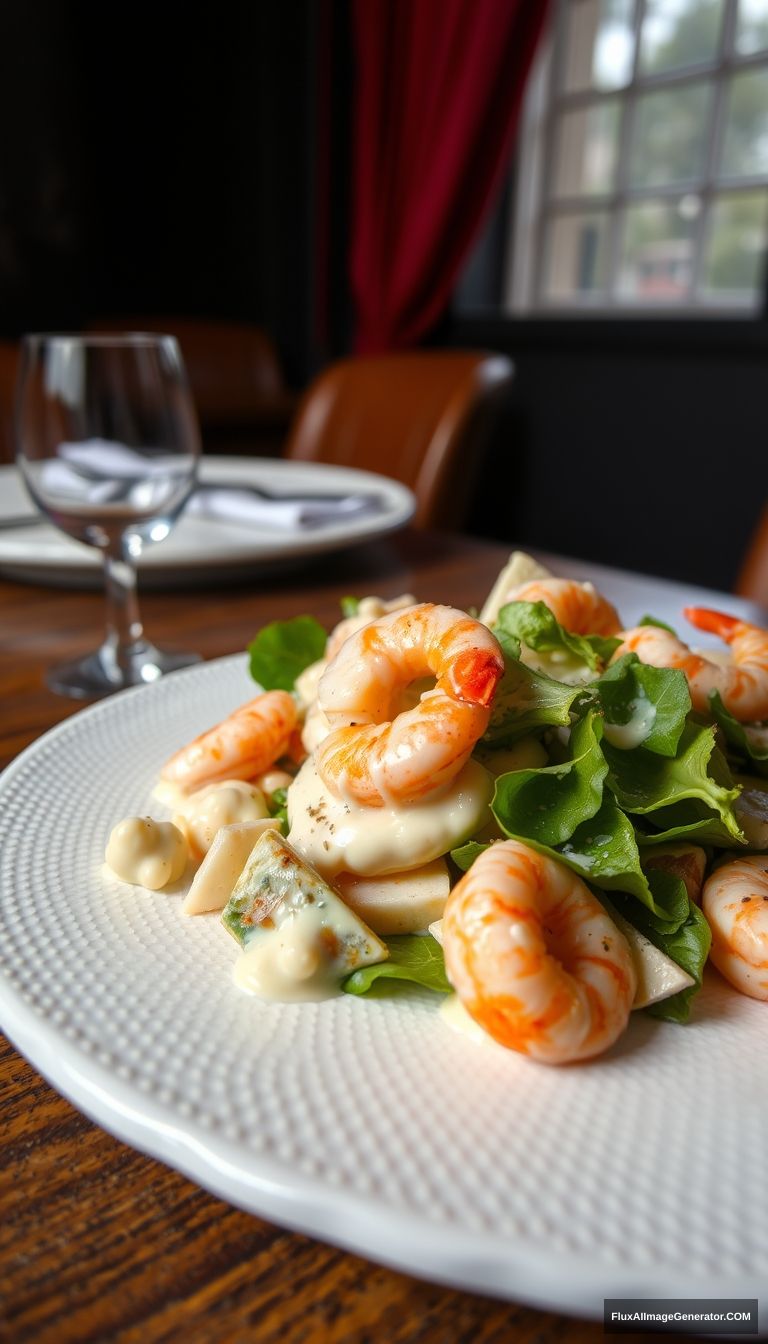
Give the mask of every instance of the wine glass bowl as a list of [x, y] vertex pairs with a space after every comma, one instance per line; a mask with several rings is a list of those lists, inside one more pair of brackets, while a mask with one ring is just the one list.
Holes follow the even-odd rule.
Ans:
[[136, 594], [136, 563], [145, 547], [165, 539], [195, 486], [200, 452], [199, 429], [178, 345], [172, 336], [134, 333], [116, 336], [32, 335], [23, 339], [16, 405], [16, 459], [29, 492], [41, 511], [60, 531], [102, 552], [107, 600], [107, 634], [99, 650], [83, 659], [51, 670], [46, 678], [51, 689], [76, 697], [91, 698], [158, 679], [164, 673], [200, 660], [196, 654], [162, 652], [144, 638]]

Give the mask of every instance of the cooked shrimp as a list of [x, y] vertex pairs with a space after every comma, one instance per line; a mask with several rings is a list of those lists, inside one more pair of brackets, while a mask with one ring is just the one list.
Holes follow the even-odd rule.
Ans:
[[442, 938], [448, 977], [472, 1018], [500, 1044], [547, 1063], [565, 1063], [589, 1058], [607, 1049], [626, 1028], [636, 989], [636, 975], [628, 942], [581, 879], [568, 868], [515, 840], [495, 843], [479, 857], [451, 893], [443, 915]]
[[416, 604], [416, 598], [410, 594], [403, 594], [393, 599], [387, 600], [374, 596], [365, 597], [360, 600], [355, 614], [341, 620], [329, 634], [324, 658], [328, 661], [333, 659], [347, 638], [375, 619], [394, 611], [403, 610]]
[[198, 737], [174, 755], [166, 764], [161, 773], [161, 779], [178, 785], [186, 791], [196, 790], [206, 783], [228, 778], [249, 779], [263, 772], [287, 751], [297, 722], [297, 711], [293, 698], [286, 691], [274, 690], [262, 694], [236, 710], [226, 719]]
[[623, 642], [614, 655], [615, 660], [628, 651], [635, 652], [642, 661], [658, 667], [680, 668], [686, 675], [694, 710], [706, 713], [709, 709], [708, 697], [712, 691], [718, 690], [727, 709], [742, 723], [768, 718], [768, 633], [759, 627], [725, 614], [702, 608], [686, 608], [684, 615], [697, 628], [718, 634], [731, 647], [731, 660], [724, 664], [714, 662], [703, 655], [694, 652], [678, 638], [660, 627], [642, 626], [623, 632]]
[[702, 908], [712, 931], [711, 959], [723, 976], [740, 992], [757, 999], [768, 1000], [768, 855], [757, 855], [735, 859], [716, 869], [704, 885], [702, 896]]
[[[326, 786], [337, 796], [372, 806], [407, 803], [426, 798], [448, 784], [460, 771], [487, 726], [494, 694], [504, 667], [500, 646], [487, 628], [457, 609], [429, 604], [421, 604], [376, 619], [347, 639], [322, 677], [318, 691], [318, 705], [332, 729], [316, 748], [316, 767]], [[398, 713], [401, 690], [413, 681], [431, 675], [437, 679], [435, 687], [423, 693], [416, 707]]]
[[570, 632], [583, 635], [592, 634], [604, 636], [615, 636], [621, 629], [621, 622], [615, 608], [588, 582], [584, 583], [562, 578], [544, 578], [525, 583], [511, 594], [507, 601], [543, 602], [552, 612], [560, 624]]

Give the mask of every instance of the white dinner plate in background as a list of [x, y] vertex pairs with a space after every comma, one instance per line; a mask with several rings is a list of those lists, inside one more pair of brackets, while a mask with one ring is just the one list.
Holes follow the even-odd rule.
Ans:
[[[184, 918], [179, 897], [124, 886], [102, 869], [105, 839], [118, 818], [160, 810], [150, 796], [164, 758], [252, 693], [242, 654], [169, 676], [155, 685], [115, 696], [70, 718], [29, 747], [0, 778], [0, 1022], [13, 1041], [54, 1086], [105, 1128], [246, 1210], [426, 1278], [558, 1310], [601, 1318], [604, 1297], [755, 1297], [768, 1281], [768, 1072], [765, 1067], [766, 1005], [738, 995], [712, 972], [687, 1027], [634, 1014], [627, 1032], [605, 1057], [573, 1067], [550, 1068], [453, 1033], [438, 1014], [439, 999], [423, 990], [369, 1001], [345, 995], [319, 1004], [269, 1004], [241, 994], [231, 979], [237, 948], [215, 915]], [[630, 622], [649, 610], [663, 616], [702, 593], [654, 587], [624, 574], [622, 615]]]
[[[237, 457], [207, 457], [200, 462], [200, 478], [203, 483], [246, 483], [276, 491], [338, 494], [375, 492], [381, 498], [381, 509], [356, 520], [343, 519], [301, 531], [266, 531], [226, 522], [182, 515], [166, 540], [148, 547], [138, 563], [142, 584], [169, 587], [222, 579], [234, 573], [298, 561], [304, 556], [335, 551], [403, 528], [414, 514], [415, 500], [412, 492], [398, 481], [374, 473], [326, 464]], [[101, 584], [101, 557], [95, 549], [74, 541], [43, 520], [24, 527], [2, 528], [3, 519], [30, 513], [34, 507], [15, 466], [0, 467], [0, 571], [9, 577], [60, 586], [97, 587]]]

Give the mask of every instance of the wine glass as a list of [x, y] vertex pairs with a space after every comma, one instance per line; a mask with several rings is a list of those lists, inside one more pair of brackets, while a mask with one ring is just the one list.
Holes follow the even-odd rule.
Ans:
[[16, 405], [16, 452], [18, 464], [34, 502], [58, 529], [102, 552], [107, 604], [107, 636], [99, 649], [85, 658], [53, 668], [45, 678], [50, 689], [77, 698], [97, 698], [127, 687], [155, 681], [164, 673], [201, 661], [197, 654], [162, 652], [144, 638], [136, 591], [136, 562], [146, 545], [164, 540], [194, 487], [200, 453], [199, 430], [179, 348], [172, 336], [134, 333], [117, 335], [30, 335], [23, 338]]

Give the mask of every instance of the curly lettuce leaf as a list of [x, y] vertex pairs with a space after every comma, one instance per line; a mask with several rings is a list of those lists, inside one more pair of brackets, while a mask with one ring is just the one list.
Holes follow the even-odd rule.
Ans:
[[305, 668], [323, 657], [327, 639], [326, 631], [312, 616], [304, 615], [285, 621], [275, 621], [262, 628], [248, 647], [251, 677], [265, 690], [280, 689], [292, 692], [297, 678]]
[[401, 935], [385, 939], [390, 955], [388, 960], [358, 969], [344, 980], [341, 987], [345, 992], [363, 996], [381, 980], [401, 982], [403, 987], [407, 984], [416, 984], [437, 993], [448, 994], [453, 990], [446, 976], [442, 948], [432, 936]]
[[768, 778], [768, 732], [763, 729], [757, 729], [752, 725], [745, 725], [736, 720], [725, 706], [718, 691], [712, 691], [709, 696], [709, 701], [712, 717], [721, 729], [732, 752], [757, 774]]
[[560, 764], [512, 772], [498, 777], [491, 808], [506, 834], [554, 847], [569, 839], [580, 822], [592, 817], [599, 809], [608, 768], [600, 747], [603, 721], [591, 710], [573, 726], [571, 734], [572, 759]]
[[732, 805], [739, 795], [739, 788], [729, 787], [732, 783], [723, 758], [715, 748], [715, 728], [698, 725], [689, 719], [684, 726], [676, 757], [668, 758], [648, 751], [642, 746], [630, 751], [621, 750], [604, 743], [603, 750], [609, 769], [607, 784], [624, 810], [634, 814], [645, 815], [687, 800], [701, 801], [720, 821], [734, 841], [743, 842], [743, 837]]
[[516, 638], [533, 651], [542, 654], [553, 654], [567, 658], [568, 662], [584, 664], [594, 672], [604, 666], [621, 643], [619, 639], [593, 635], [579, 635], [566, 630], [557, 620], [545, 603], [520, 601], [507, 604], [500, 609], [497, 623], [500, 630]]
[[488, 729], [483, 738], [483, 742], [496, 746], [509, 745], [538, 728], [570, 726], [572, 706], [584, 695], [584, 687], [568, 686], [530, 668], [519, 661], [520, 641], [502, 635], [499, 640], [505, 656], [505, 669], [494, 702]]
[[625, 654], [599, 678], [595, 685], [608, 724], [623, 727], [630, 723], [635, 730], [644, 733], [641, 743], [633, 739], [624, 748], [621, 733], [612, 734], [607, 727], [604, 735], [613, 746], [625, 750], [641, 745], [648, 751], [667, 757], [674, 757], [691, 707], [691, 701], [686, 678], [680, 670], [655, 667], [641, 662], [635, 653]]
[[644, 847], [682, 841], [722, 848], [731, 848], [738, 844], [745, 844], [746, 840], [742, 833], [740, 839], [733, 834], [733, 830], [717, 816], [713, 815], [703, 803], [692, 800], [662, 808], [643, 818], [644, 825], [651, 824], [662, 829], [650, 831], [636, 827], [636, 836], [639, 846]]

